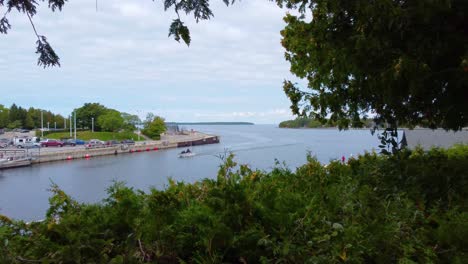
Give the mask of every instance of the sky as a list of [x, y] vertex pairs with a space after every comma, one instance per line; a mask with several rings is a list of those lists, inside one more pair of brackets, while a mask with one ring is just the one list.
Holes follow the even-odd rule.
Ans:
[[173, 11], [164, 12], [161, 1], [110, 0], [98, 0], [98, 12], [95, 8], [95, 0], [75, 0], [66, 3], [62, 12], [53, 12], [42, 2], [37, 14], [33, 19], [38, 33], [45, 36], [60, 57], [61, 67], [43, 69], [37, 65], [36, 38], [26, 16], [13, 11], [8, 17], [12, 26], [8, 35], [0, 35], [0, 104], [9, 106], [13, 103], [25, 107], [41, 108], [65, 115], [87, 102], [98, 102], [108, 107], [144, 117], [148, 111], [163, 116], [167, 121], [184, 122], [213, 121], [243, 121], [261, 124], [275, 124], [291, 118], [290, 103], [282, 89], [282, 82], [286, 79], [297, 81], [289, 72], [289, 64], [284, 58], [284, 50], [280, 43], [280, 31], [285, 25], [282, 19], [287, 11], [266, 0], [237, 1], [233, 6], [227, 7], [220, 1], [211, 1], [214, 18], [196, 23], [192, 17], [181, 17], [191, 31], [192, 43], [189, 47], [168, 37], [169, 24], [176, 16]]

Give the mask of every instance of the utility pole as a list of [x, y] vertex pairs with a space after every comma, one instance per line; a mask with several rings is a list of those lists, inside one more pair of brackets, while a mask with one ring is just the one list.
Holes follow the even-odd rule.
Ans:
[[56, 121], [54, 121], [54, 130], [56, 131], [57, 130]]
[[92, 124], [92, 132], [94, 132], [94, 117], [91, 118]]
[[72, 136], [72, 130], [73, 126], [72, 119], [72, 115], [69, 115], [69, 119], [70, 123], [69, 121], [70, 127], [70, 139]]
[[67, 120], [64, 116], [64, 129], [65, 131], [67, 127], [66, 126], [66, 122]]
[[76, 123], [76, 113], [74, 113], [74, 133], [75, 131], [74, 136], [75, 141], [76, 139], [76, 134], [77, 130]]
[[43, 123], [43, 112], [41, 109], [41, 139], [43, 136], [43, 132], [44, 128]]
[[50, 129], [50, 122], [47, 122], [47, 126], [49, 132]]

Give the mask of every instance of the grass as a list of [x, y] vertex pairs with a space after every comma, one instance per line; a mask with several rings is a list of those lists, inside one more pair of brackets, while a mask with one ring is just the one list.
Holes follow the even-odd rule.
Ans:
[[[101, 132], [81, 131], [77, 131], [77, 138], [84, 140], [97, 139], [104, 141], [111, 140], [117, 140], [119, 141], [127, 139], [132, 139], [136, 141], [138, 141], [138, 135], [132, 132]], [[70, 136], [69, 132], [58, 132], [54, 133], [51, 133], [43, 136], [46, 138], [55, 139], [70, 138]], [[145, 139], [142, 137], [139, 138], [142, 142]]]

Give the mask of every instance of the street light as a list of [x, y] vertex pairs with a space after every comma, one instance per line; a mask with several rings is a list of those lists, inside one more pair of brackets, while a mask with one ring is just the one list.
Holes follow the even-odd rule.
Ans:
[[54, 121], [54, 128], [55, 132], [57, 129], [56, 125], [56, 121]]
[[47, 122], [47, 126], [49, 132], [50, 129], [49, 122]]
[[72, 119], [72, 115], [69, 115], [69, 120], [70, 118], [69, 122], [70, 120], [69, 124], [71, 125], [69, 125], [70, 129], [70, 139], [72, 136], [72, 130], [73, 126]]
[[76, 140], [76, 133], [77, 129], [76, 124], [76, 113], [74, 113], [74, 133], [75, 131], [74, 136], [75, 142]]
[[94, 132], [94, 117], [91, 118], [92, 124], [92, 132]]
[[41, 109], [41, 136], [43, 139], [43, 133], [44, 129], [43, 122], [43, 112]]

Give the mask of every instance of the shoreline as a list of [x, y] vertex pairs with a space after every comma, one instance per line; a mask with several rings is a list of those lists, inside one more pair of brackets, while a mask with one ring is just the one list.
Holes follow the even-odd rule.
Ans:
[[[80, 148], [72, 147], [64, 149], [65, 148], [47, 148], [47, 151], [42, 151], [39, 149], [30, 150], [26, 152], [31, 158], [30, 164], [26, 166], [51, 162], [79, 159], [88, 159], [93, 157], [102, 156], [125, 154], [137, 153], [155, 151], [174, 148], [193, 146], [209, 144], [216, 144], [220, 142], [220, 137], [216, 135], [212, 135], [199, 132], [190, 132], [189, 134], [175, 135], [166, 135], [162, 136], [161, 140], [156, 140], [137, 142], [133, 145], [125, 145], [120, 144], [115, 146], [91, 148]], [[4, 169], [14, 169], [14, 167], [3, 168]], [[3, 169], [0, 165], [0, 170]]]

